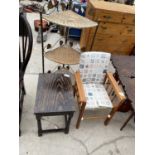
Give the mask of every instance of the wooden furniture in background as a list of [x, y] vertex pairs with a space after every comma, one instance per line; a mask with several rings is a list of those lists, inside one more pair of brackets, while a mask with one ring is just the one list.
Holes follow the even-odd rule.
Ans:
[[135, 56], [120, 56], [112, 55], [112, 62], [114, 66], [116, 69], [116, 74], [115, 76], [116, 78], [120, 83], [122, 85], [127, 97], [126, 101], [122, 105], [119, 109], [119, 111], [123, 112], [127, 112], [130, 111], [131, 113], [123, 125], [122, 124], [121, 130], [123, 130], [123, 129], [134, 115], [135, 115]]
[[[71, 120], [72, 117], [75, 110], [75, 102], [73, 94], [72, 83], [71, 85], [71, 80], [68, 74], [56, 73], [48, 74], [50, 73], [47, 73], [43, 74], [39, 74], [38, 84], [36, 97], [36, 101], [35, 105], [34, 112], [35, 113], [38, 125], [38, 136], [42, 136], [42, 133], [53, 132], [63, 131], [66, 133], [70, 132], [69, 131], [69, 127]], [[58, 115], [64, 115], [65, 119], [65, 128], [52, 129], [48, 129], [44, 130], [42, 128], [41, 121], [41, 117], [46, 116], [56, 116]]]
[[83, 30], [81, 35], [80, 44], [81, 49], [85, 51], [105, 51], [109, 52], [113, 54], [118, 54], [129, 55], [132, 51], [134, 47], [135, 43], [135, 10], [134, 12], [135, 8], [136, 7], [123, 4], [108, 2], [107, 2], [100, 0], [90, 0], [87, 7], [86, 13], [86, 17], [94, 21], [98, 22], [98, 27], [86, 29]]

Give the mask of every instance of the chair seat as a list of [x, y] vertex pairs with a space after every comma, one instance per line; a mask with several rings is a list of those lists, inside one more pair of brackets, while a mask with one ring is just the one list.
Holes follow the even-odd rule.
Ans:
[[94, 109], [103, 108], [101, 107], [106, 108], [112, 108], [113, 106], [113, 104], [112, 104], [108, 95], [103, 85], [101, 84], [83, 84], [83, 86], [84, 88], [87, 101], [86, 102], [86, 109]]

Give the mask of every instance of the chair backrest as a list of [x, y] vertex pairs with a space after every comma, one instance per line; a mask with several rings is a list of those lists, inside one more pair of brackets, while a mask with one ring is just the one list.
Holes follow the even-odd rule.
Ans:
[[100, 52], [95, 52], [89, 51], [91, 52], [85, 52], [81, 54], [79, 68], [81, 79], [83, 83], [103, 83], [104, 77], [109, 65], [111, 55], [110, 53]]
[[20, 77], [21, 79], [23, 75], [24, 76], [25, 71], [29, 60], [32, 52], [33, 38], [31, 28], [24, 14], [22, 13], [20, 13], [19, 16], [19, 69]]

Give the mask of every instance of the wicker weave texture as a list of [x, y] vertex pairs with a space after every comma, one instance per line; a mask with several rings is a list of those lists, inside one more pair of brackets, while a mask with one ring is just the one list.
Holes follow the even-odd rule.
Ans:
[[43, 18], [46, 19], [46, 20], [59, 25], [67, 27], [78, 28], [86, 28], [93, 27], [97, 26], [97, 23], [79, 15], [70, 10], [66, 10], [68, 11], [57, 12], [59, 13], [54, 13], [48, 16], [49, 15], [43, 15]]
[[49, 59], [50, 60], [54, 61], [58, 63], [69, 65], [78, 64], [79, 62], [80, 57], [80, 53], [78, 52], [74, 49], [70, 47], [68, 47], [62, 46], [64, 47], [59, 47], [51, 51], [45, 53], [45, 57]]

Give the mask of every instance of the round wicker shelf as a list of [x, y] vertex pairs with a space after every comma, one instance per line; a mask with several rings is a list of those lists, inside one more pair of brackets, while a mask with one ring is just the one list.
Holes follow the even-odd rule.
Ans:
[[68, 11], [63, 11], [56, 13], [54, 13], [50, 15], [43, 15], [43, 18], [46, 19], [46, 20], [59, 25], [67, 27], [78, 28], [85, 28], [94, 27], [98, 25], [97, 23], [93, 21], [88, 19], [89, 18], [83, 17], [74, 12], [70, 10], [66, 10]]
[[47, 52], [46, 52], [44, 56], [48, 59], [56, 62], [59, 63], [67, 65], [71, 65], [78, 64], [80, 59], [80, 53], [78, 52], [74, 49], [70, 47], [62, 46], [60, 47], [59, 47], [51, 51]]

